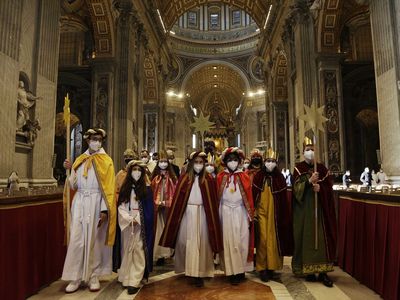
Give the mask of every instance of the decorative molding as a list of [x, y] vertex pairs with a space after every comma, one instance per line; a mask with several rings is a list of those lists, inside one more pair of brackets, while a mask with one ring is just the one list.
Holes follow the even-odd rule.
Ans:
[[325, 70], [322, 72], [323, 80], [323, 94], [325, 106], [325, 114], [328, 119], [326, 126], [327, 130], [326, 134], [327, 138], [328, 152], [328, 162], [329, 170], [333, 172], [337, 172], [341, 171], [341, 151], [342, 151], [340, 143], [340, 116], [338, 98], [337, 81], [336, 70]]

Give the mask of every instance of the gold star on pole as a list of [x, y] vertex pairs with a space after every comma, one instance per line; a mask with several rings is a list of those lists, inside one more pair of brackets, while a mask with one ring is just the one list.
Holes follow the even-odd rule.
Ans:
[[204, 132], [210, 131], [209, 130], [216, 125], [215, 124], [215, 123], [209, 121], [209, 116], [204, 116], [202, 111], [200, 113], [199, 117], [195, 118], [195, 122], [191, 124], [190, 123], [190, 127], [194, 127], [195, 131], [196, 132], [200, 132], [203, 136]]
[[315, 101], [313, 101], [311, 105], [311, 106], [304, 105], [304, 108], [306, 112], [305, 114], [299, 116], [299, 119], [305, 121], [306, 124], [305, 129], [306, 132], [309, 129], [311, 129], [315, 136], [318, 132], [316, 131], [319, 130], [324, 131], [324, 123], [329, 120], [323, 116], [325, 106], [317, 107], [317, 105]]

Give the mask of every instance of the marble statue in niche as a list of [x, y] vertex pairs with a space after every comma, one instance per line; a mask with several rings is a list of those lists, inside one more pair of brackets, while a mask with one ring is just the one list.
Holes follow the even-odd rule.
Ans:
[[17, 91], [17, 118], [16, 123], [18, 132], [19, 131], [23, 131], [23, 127], [26, 125], [28, 120], [30, 120], [30, 112], [31, 108], [35, 105], [36, 101], [37, 100], [41, 99], [41, 97], [37, 97], [30, 92], [25, 90], [25, 85], [23, 81], [19, 81], [19, 83]]

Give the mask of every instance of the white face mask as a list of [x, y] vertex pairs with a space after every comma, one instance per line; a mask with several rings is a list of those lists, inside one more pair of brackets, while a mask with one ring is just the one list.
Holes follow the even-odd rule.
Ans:
[[206, 171], [209, 173], [213, 173], [215, 171], [215, 167], [211, 165], [207, 165], [209, 166], [206, 166]]
[[231, 161], [227, 163], [228, 168], [232, 171], [235, 171], [237, 169], [238, 165], [238, 161]]
[[158, 164], [161, 170], [162, 169], [163, 170], [167, 169], [168, 165], [168, 163], [166, 162], [159, 162]]
[[248, 169], [250, 164], [248, 163], [244, 163], [243, 166], [244, 169]]
[[147, 164], [149, 160], [150, 159], [146, 157], [142, 157], [141, 160], [143, 163]]
[[268, 172], [272, 172], [275, 168], [277, 164], [275, 163], [277, 162], [267, 162], [266, 161], [265, 166]]
[[97, 151], [100, 149], [102, 145], [100, 141], [89, 141], [89, 148], [94, 151], [96, 152]]
[[194, 164], [193, 168], [196, 173], [199, 173], [203, 170], [204, 166], [205, 165], [201, 164], [197, 163], [198, 164]]
[[308, 150], [304, 152], [304, 156], [307, 161], [311, 161], [314, 160], [314, 151], [312, 150]]
[[137, 170], [135, 170], [131, 172], [131, 175], [134, 180], [137, 181], [140, 179], [142, 172]]

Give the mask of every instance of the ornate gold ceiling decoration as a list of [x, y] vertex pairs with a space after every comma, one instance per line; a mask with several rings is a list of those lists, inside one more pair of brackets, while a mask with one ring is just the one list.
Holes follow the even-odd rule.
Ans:
[[358, 14], [363, 13], [368, 13], [368, 5], [360, 5], [356, 1], [352, 0], [328, 0], [324, 2], [324, 7], [322, 7], [320, 16], [319, 27], [318, 25], [319, 31], [318, 48], [319, 51], [332, 51], [336, 52], [340, 46], [340, 36], [342, 28], [342, 23], [346, 21], [345, 19], [349, 14], [354, 13]]
[[262, 28], [269, 10], [270, 0], [171, 0], [167, 1], [163, 0], [157, 0], [159, 9], [164, 21], [167, 30], [170, 30], [178, 19], [180, 15], [184, 14], [188, 10], [202, 5], [214, 3], [223, 3], [234, 6], [247, 12], [254, 20], [260, 28]]
[[109, 0], [86, 0], [87, 5], [90, 13], [91, 20], [93, 24], [93, 28], [95, 41], [96, 51], [96, 57], [108, 57], [114, 55], [114, 22], [112, 19], [111, 5]]
[[158, 101], [158, 90], [157, 75], [153, 61], [154, 60], [150, 57], [146, 57], [144, 61], [144, 95], [143, 99], [145, 103], [150, 104], [157, 103]]
[[288, 97], [287, 78], [287, 60], [285, 55], [282, 51], [278, 56], [275, 69], [274, 84], [273, 89], [274, 97], [273, 101], [286, 101]]

